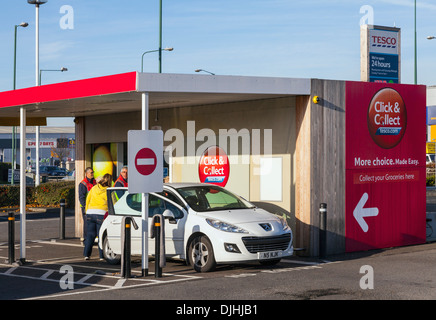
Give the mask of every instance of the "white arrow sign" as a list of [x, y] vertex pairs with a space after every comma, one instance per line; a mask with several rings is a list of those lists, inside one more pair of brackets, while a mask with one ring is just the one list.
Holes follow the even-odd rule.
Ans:
[[364, 232], [368, 232], [368, 225], [364, 219], [366, 217], [372, 217], [377, 216], [379, 212], [378, 208], [374, 207], [375, 208], [363, 208], [366, 203], [368, 199], [368, 194], [364, 193], [354, 210], [353, 215], [360, 226]]

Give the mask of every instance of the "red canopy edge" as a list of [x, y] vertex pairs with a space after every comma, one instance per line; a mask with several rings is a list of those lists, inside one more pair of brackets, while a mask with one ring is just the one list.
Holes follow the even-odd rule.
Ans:
[[26, 88], [9, 91], [0, 92], [0, 108], [25, 105], [53, 101], [65, 100], [79, 98], [95, 96], [126, 92], [136, 91], [137, 87], [137, 72], [129, 72], [120, 74], [106, 76], [66, 82]]

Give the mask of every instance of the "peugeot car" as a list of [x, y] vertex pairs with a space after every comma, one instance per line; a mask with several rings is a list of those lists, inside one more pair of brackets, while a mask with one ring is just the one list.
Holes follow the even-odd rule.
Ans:
[[[213, 270], [217, 264], [235, 264], [240, 262], [257, 261], [263, 264], [273, 265], [279, 262], [281, 258], [293, 255], [292, 232], [285, 219], [277, 216], [255, 206], [241, 197], [236, 195], [224, 188], [211, 184], [189, 183], [178, 184], [164, 184], [163, 192], [148, 194], [148, 225], [154, 215], [161, 214], [164, 219], [165, 249], [166, 257], [182, 259], [192, 266], [197, 272], [205, 272]], [[103, 250], [106, 261], [111, 264], [116, 264], [120, 262], [122, 251], [121, 241], [123, 217], [130, 216], [135, 220], [138, 229], [131, 228], [131, 255], [141, 255], [142, 250], [141, 241], [141, 219], [142, 194], [129, 194], [128, 188], [108, 188], [108, 214], [101, 227], [99, 237], [99, 245]], [[155, 239], [149, 239], [149, 254], [154, 255]]]

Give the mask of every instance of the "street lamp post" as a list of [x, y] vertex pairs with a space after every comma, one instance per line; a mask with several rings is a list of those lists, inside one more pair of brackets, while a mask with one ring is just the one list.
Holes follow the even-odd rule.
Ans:
[[[36, 25], [35, 40], [35, 74], [36, 86], [40, 86], [39, 77], [39, 6], [46, 3], [48, 0], [28, 0], [28, 4], [35, 4], [36, 13], [35, 17], [36, 17], [35, 27]], [[36, 165], [35, 170], [36, 175], [35, 180], [35, 186], [38, 186], [40, 183], [39, 159], [40, 149], [39, 143], [40, 133], [40, 127], [36, 125], [35, 130], [35, 153], [36, 153], [35, 157], [35, 161]]]
[[[143, 63], [144, 55], [148, 53], [156, 52], [161, 51], [160, 49], [156, 49], [158, 50], [153, 50], [147, 51], [142, 54], [141, 61], [141, 72], [143, 72]], [[163, 49], [161, 50], [167, 51], [172, 51], [175, 49], [172, 47], [167, 47]], [[161, 66], [159, 66], [159, 74], [161, 71]]]
[[39, 83], [41, 86], [42, 80], [42, 72], [45, 71], [61, 72], [65, 72], [69, 70], [68, 69], [64, 67], [60, 68], [62, 69], [43, 69], [39, 70]]
[[163, 72], [162, 71], [162, 0], [160, 0], [160, 14], [159, 37], [159, 73]]
[[17, 31], [18, 27], [22, 27], [24, 28], [28, 26], [28, 24], [27, 22], [23, 22], [18, 25], [15, 25], [14, 36], [14, 63], [13, 86], [13, 90], [17, 89], [16, 88], [16, 61], [17, 43]]
[[[26, 128], [25, 130], [26, 122], [26, 111], [24, 107], [20, 107], [20, 112], [20, 164], [20, 211], [20, 226], [21, 230], [20, 235], [20, 261], [24, 263], [26, 255], [26, 187], [25, 164], [25, 150]], [[29, 4], [35, 5], [36, 10], [35, 21], [36, 31], [35, 48], [35, 72], [36, 86], [40, 85], [39, 84], [39, 14], [39, 6], [47, 2], [47, 0], [27, 0]], [[35, 130], [36, 140], [36, 174], [35, 185], [39, 185], [39, 132], [40, 134], [39, 126], [36, 126]]]
[[35, 24], [36, 28], [36, 34], [35, 32], [36, 37], [35, 44], [36, 44], [35, 57], [36, 64], [35, 69], [36, 84], [38, 87], [39, 83], [39, 6], [46, 3], [48, 1], [46, 0], [28, 0], [27, 2], [30, 4], [34, 4], [36, 9], [36, 20]]
[[[16, 88], [16, 69], [17, 37], [17, 31], [18, 27], [22, 27], [24, 28], [28, 26], [28, 22], [23, 22], [18, 25], [15, 25], [14, 30], [14, 58], [13, 79], [13, 90], [17, 89]], [[12, 171], [11, 180], [11, 184], [13, 185], [15, 181], [14, 180], [14, 171], [16, 167], [16, 162], [15, 158], [16, 152], [16, 145], [15, 147], [16, 139], [16, 133], [15, 131], [16, 129], [14, 125], [12, 128], [12, 152], [11, 167]]]
[[417, 84], [417, 40], [416, 21], [416, 0], [414, 2], [414, 84]]

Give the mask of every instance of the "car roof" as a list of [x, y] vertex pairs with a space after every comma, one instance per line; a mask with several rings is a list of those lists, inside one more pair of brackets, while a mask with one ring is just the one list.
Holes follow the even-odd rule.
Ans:
[[184, 183], [166, 183], [163, 185], [169, 186], [175, 188], [192, 187], [205, 185], [206, 184], [190, 182], [186, 182]]
[[[207, 185], [215, 186], [210, 184], [205, 183], [191, 182], [185, 182], [183, 183], [164, 183], [164, 187], [170, 187], [174, 189], [182, 188], [187, 187], [208, 186]], [[127, 187], [111, 187], [111, 189], [127, 189]]]

